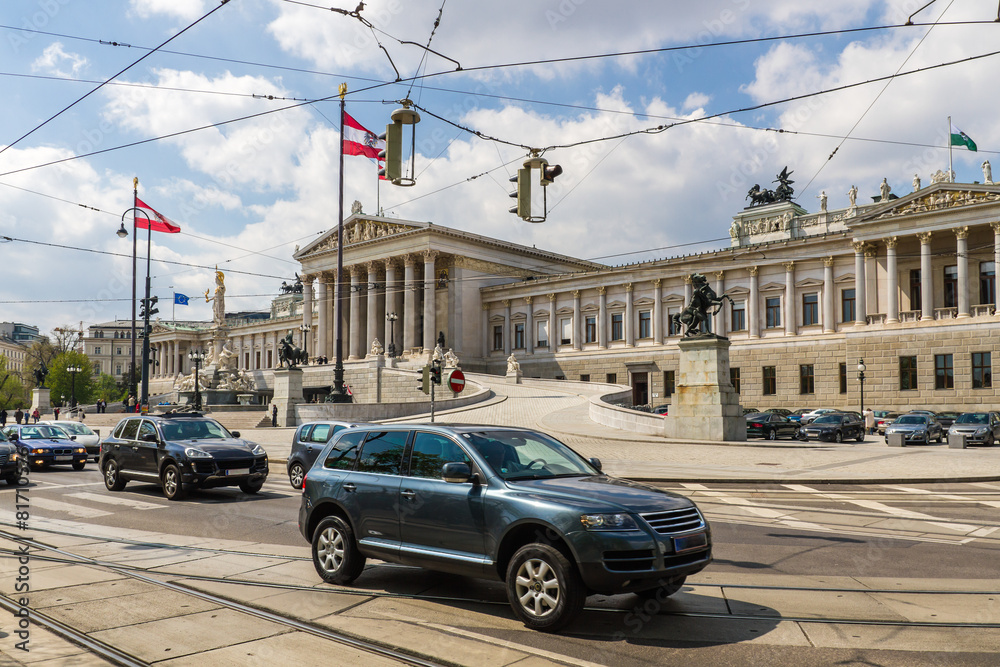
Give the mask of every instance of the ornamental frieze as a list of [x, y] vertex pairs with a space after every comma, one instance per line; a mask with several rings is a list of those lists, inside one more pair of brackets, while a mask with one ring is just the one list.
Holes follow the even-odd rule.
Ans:
[[984, 192], [940, 190], [921, 197], [916, 198], [902, 205], [891, 209], [879, 215], [876, 219], [883, 219], [908, 215], [912, 215], [937, 210], [1000, 201], [1000, 193]]

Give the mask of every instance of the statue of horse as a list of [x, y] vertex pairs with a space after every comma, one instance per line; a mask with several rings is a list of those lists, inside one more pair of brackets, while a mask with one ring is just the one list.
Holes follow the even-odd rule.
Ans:
[[292, 335], [290, 333], [280, 341], [278, 353], [279, 363], [279, 367], [286, 364], [289, 369], [296, 367], [300, 363], [304, 365], [308, 364], [308, 356], [306, 352], [292, 343]]
[[[726, 293], [719, 297], [710, 286], [706, 277], [702, 274], [695, 273], [691, 275], [693, 290], [691, 303], [682, 311], [673, 316], [674, 325], [678, 328], [683, 328], [683, 337], [694, 337], [701, 333], [702, 324], [707, 320], [709, 316], [713, 316], [720, 311], [725, 300], [733, 301]], [[714, 307], [714, 312], [708, 312]]]

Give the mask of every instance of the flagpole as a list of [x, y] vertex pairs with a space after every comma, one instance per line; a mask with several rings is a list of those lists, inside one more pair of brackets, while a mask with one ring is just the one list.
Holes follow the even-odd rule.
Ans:
[[952, 155], [953, 149], [952, 134], [951, 130], [952, 126], [951, 116], [948, 116], [948, 126], [949, 124], [948, 133], [949, 159], [949, 182], [954, 182], [953, 159]]
[[346, 114], [345, 99], [347, 88], [346, 82], [339, 85], [340, 103], [340, 146], [339, 169], [339, 200], [338, 223], [337, 268], [334, 311], [335, 324], [335, 352], [334, 385], [328, 400], [335, 403], [348, 402], [348, 397], [344, 389], [344, 372], [343, 361], [342, 332], [343, 266], [344, 224], [344, 170], [345, 118]]
[[133, 183], [134, 188], [133, 215], [133, 236], [132, 271], [131, 328], [131, 361], [129, 391], [130, 396], [138, 398], [135, 373], [136, 367], [136, 293], [137, 271], [137, 233], [136, 212], [138, 208], [137, 188], [138, 182], [138, 178], [134, 176]]

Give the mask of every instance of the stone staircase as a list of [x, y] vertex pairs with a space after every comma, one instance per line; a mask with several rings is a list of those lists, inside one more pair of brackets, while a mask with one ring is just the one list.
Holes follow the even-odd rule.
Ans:
[[228, 430], [245, 430], [270, 426], [271, 422], [271, 417], [265, 408], [258, 408], [251, 410], [230, 410], [217, 408], [213, 408], [207, 415], [215, 419], [225, 426]]

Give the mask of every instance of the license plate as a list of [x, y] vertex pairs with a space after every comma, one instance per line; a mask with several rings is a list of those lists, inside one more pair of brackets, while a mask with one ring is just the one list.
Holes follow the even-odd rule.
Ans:
[[56, 461], [72, 461], [73, 457], [70, 455], [65, 455], [63, 456], [55, 456], [54, 459]]
[[249, 475], [251, 469], [247, 468], [245, 469], [230, 469], [226, 471], [226, 476], [232, 476]]
[[705, 533], [699, 533], [673, 539], [675, 553], [679, 553], [690, 550], [706, 546], [707, 544], [707, 537]]

